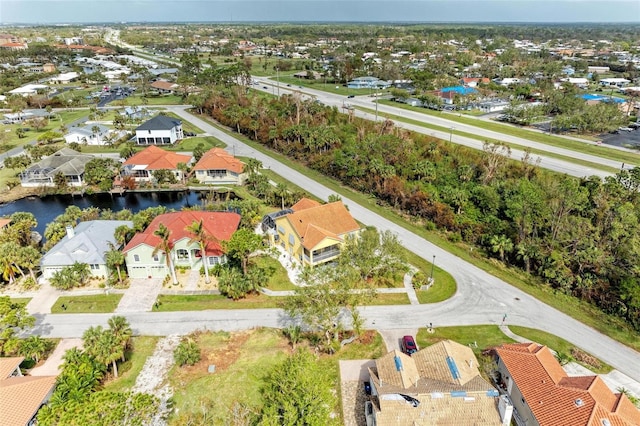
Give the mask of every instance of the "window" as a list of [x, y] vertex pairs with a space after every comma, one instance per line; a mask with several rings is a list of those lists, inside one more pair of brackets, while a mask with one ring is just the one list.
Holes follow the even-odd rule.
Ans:
[[164, 137], [163, 139], [163, 143], [166, 144], [170, 144], [170, 142], [171, 142], [169, 137]]
[[90, 264], [90, 269], [93, 270], [97, 270], [99, 269], [99, 265], [97, 264]]
[[226, 177], [227, 173], [226, 170], [208, 170], [207, 173], [208, 176], [211, 177], [217, 178]]
[[157, 254], [153, 256], [154, 263], [155, 262], [159, 262], [159, 257]]
[[293, 234], [290, 234], [289, 237], [289, 243], [290, 245], [294, 245], [295, 243], [295, 239]]
[[134, 254], [134, 261], [136, 262], [140, 262], [140, 258], [138, 254]]
[[284, 227], [280, 226], [278, 226], [278, 229], [277, 227], [279, 233], [283, 235], [285, 234], [285, 231]]
[[208, 257], [208, 261], [209, 265], [215, 265], [220, 263], [220, 261], [218, 257], [215, 257], [211, 256], [213, 257]]
[[188, 251], [184, 249], [179, 249], [176, 251], [177, 259], [181, 260], [185, 260], [189, 258]]

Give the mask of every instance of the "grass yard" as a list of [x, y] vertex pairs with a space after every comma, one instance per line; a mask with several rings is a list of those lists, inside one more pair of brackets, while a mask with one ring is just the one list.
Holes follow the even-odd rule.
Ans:
[[[174, 393], [173, 399], [176, 412], [185, 415], [190, 412], [197, 412], [205, 407], [212, 418], [210, 424], [224, 424], [226, 419], [235, 403], [241, 403], [254, 409], [259, 409], [263, 402], [260, 390], [265, 376], [274, 366], [282, 362], [290, 352], [288, 342], [277, 329], [259, 329], [245, 332], [232, 334], [224, 332], [196, 334], [195, 339], [201, 349], [202, 361], [191, 367], [174, 367], [169, 374], [169, 380], [174, 389], [181, 390]], [[212, 374], [207, 372], [208, 365], [216, 365], [216, 371]], [[174, 416], [170, 424], [177, 425], [182, 424]]]
[[[418, 299], [421, 304], [434, 303], [440, 302], [446, 300], [454, 295], [457, 290], [457, 285], [454, 278], [449, 273], [433, 264], [433, 272], [434, 284], [429, 290], [425, 291], [417, 290], [416, 292]], [[404, 249], [408, 262], [422, 272], [425, 276], [429, 277], [431, 273], [432, 263], [408, 250]], [[437, 258], [434, 262], [437, 263]]]
[[96, 295], [72, 296], [63, 296], [58, 298], [58, 299], [51, 309], [51, 313], [113, 313], [123, 295], [123, 294], [100, 294]]
[[374, 330], [365, 331], [353, 342], [340, 348], [333, 357], [336, 361], [341, 360], [374, 359], [376, 359], [387, 353], [386, 346], [380, 334]]
[[126, 98], [126, 105], [131, 106], [143, 106], [166, 105], [181, 105], [185, 103], [181, 96], [173, 95], [168, 95], [150, 96], [146, 97], [146, 105], [141, 95], [134, 95]]
[[442, 340], [449, 339], [454, 341], [463, 345], [471, 346], [476, 356], [479, 356], [484, 349], [506, 343], [513, 343], [514, 341], [502, 333], [497, 325], [460, 326], [458, 327], [438, 327], [436, 322], [434, 328], [434, 333], [429, 333], [426, 328], [420, 328], [416, 338], [419, 348], [427, 347]]
[[131, 349], [127, 351], [127, 361], [118, 365], [119, 378], [111, 380], [104, 385], [104, 390], [114, 392], [125, 392], [131, 390], [135, 383], [136, 379], [148, 357], [154, 352], [159, 337], [143, 336], [137, 336], [132, 338]]
[[[357, 89], [352, 89], [342, 85], [341, 83], [324, 83], [324, 80], [311, 80], [301, 79], [291, 76], [284, 76], [280, 75], [280, 86], [288, 89], [292, 88], [285, 86], [290, 83], [293, 88], [301, 87], [305, 88], [306, 87], [313, 89], [320, 90], [330, 93], [347, 96], [350, 95], [370, 95], [374, 93], [384, 93], [385, 91], [380, 89], [376, 90], [367, 88]], [[272, 83], [277, 85], [277, 80], [272, 76]]]
[[198, 134], [203, 133], [203, 130], [189, 122], [190, 121], [186, 121], [175, 114], [171, 112], [169, 112], [165, 111], [161, 113], [166, 116], [174, 118], [179, 120], [183, 123], [182, 124], [183, 131], [196, 133]]
[[29, 303], [32, 298], [28, 297], [11, 297], [10, 300], [13, 303], [15, 303], [25, 306]]
[[154, 306], [153, 311], [163, 312], [178, 311], [191, 311], [215, 309], [248, 309], [277, 308], [282, 299], [279, 297], [271, 297], [261, 294], [259, 295], [251, 295], [246, 298], [235, 301], [221, 295], [159, 295], [157, 301], [159, 306]]
[[197, 136], [195, 137], [188, 137], [179, 142], [178, 144], [167, 147], [163, 147], [163, 149], [174, 151], [193, 151], [198, 144], [203, 143], [206, 150], [216, 147], [225, 148], [227, 145], [212, 136]]
[[[510, 325], [509, 328], [513, 333], [537, 343], [544, 345], [557, 352], [570, 356], [575, 346], [569, 342], [557, 336], [537, 329]], [[605, 374], [610, 372], [613, 368], [602, 361], [596, 358], [597, 363], [600, 366], [590, 365], [577, 359], [576, 362], [598, 374]]]
[[284, 291], [295, 290], [296, 286], [290, 281], [287, 272], [278, 260], [266, 255], [261, 256], [250, 259], [250, 262], [263, 269], [270, 270], [271, 273], [267, 282], [262, 286], [274, 291]]

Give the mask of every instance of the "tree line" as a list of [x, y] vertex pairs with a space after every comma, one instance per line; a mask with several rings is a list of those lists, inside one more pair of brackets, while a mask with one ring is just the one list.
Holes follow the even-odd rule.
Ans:
[[286, 95], [276, 99], [262, 95], [221, 87], [201, 100], [197, 108], [221, 122], [270, 148], [289, 156], [362, 192], [376, 197], [382, 203], [413, 218], [429, 229], [440, 229], [451, 241], [471, 244], [508, 265], [518, 267], [535, 277], [535, 281], [594, 304], [605, 312], [622, 318], [640, 331], [640, 299], [639, 270], [634, 266], [640, 246], [638, 188], [640, 184], [640, 170], [623, 171], [602, 181], [596, 177], [578, 179], [541, 170], [535, 166], [529, 153], [519, 160], [510, 160], [508, 147], [487, 142], [483, 151], [475, 151], [426, 136], [399, 129], [390, 121], [376, 124], [338, 113], [337, 108], [328, 108], [295, 95]]

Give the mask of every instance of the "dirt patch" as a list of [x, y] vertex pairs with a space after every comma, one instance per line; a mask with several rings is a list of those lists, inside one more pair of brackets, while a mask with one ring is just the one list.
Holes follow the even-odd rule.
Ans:
[[205, 369], [212, 364], [216, 366], [216, 371], [225, 371], [239, 359], [240, 355], [240, 350], [249, 338], [252, 332], [250, 329], [239, 333], [233, 333], [224, 347], [207, 353], [203, 353], [202, 360], [192, 368], [200, 371], [204, 368]]

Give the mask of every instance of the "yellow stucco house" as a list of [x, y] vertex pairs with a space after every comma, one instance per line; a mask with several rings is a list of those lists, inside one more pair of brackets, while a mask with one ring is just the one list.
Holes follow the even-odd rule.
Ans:
[[304, 265], [314, 266], [332, 261], [340, 255], [340, 249], [349, 236], [355, 236], [360, 232], [360, 227], [341, 201], [325, 204], [321, 204], [309, 199], [304, 198], [291, 207], [291, 213], [275, 218], [275, 230], [270, 235], [271, 243], [281, 247], [288, 253]]

